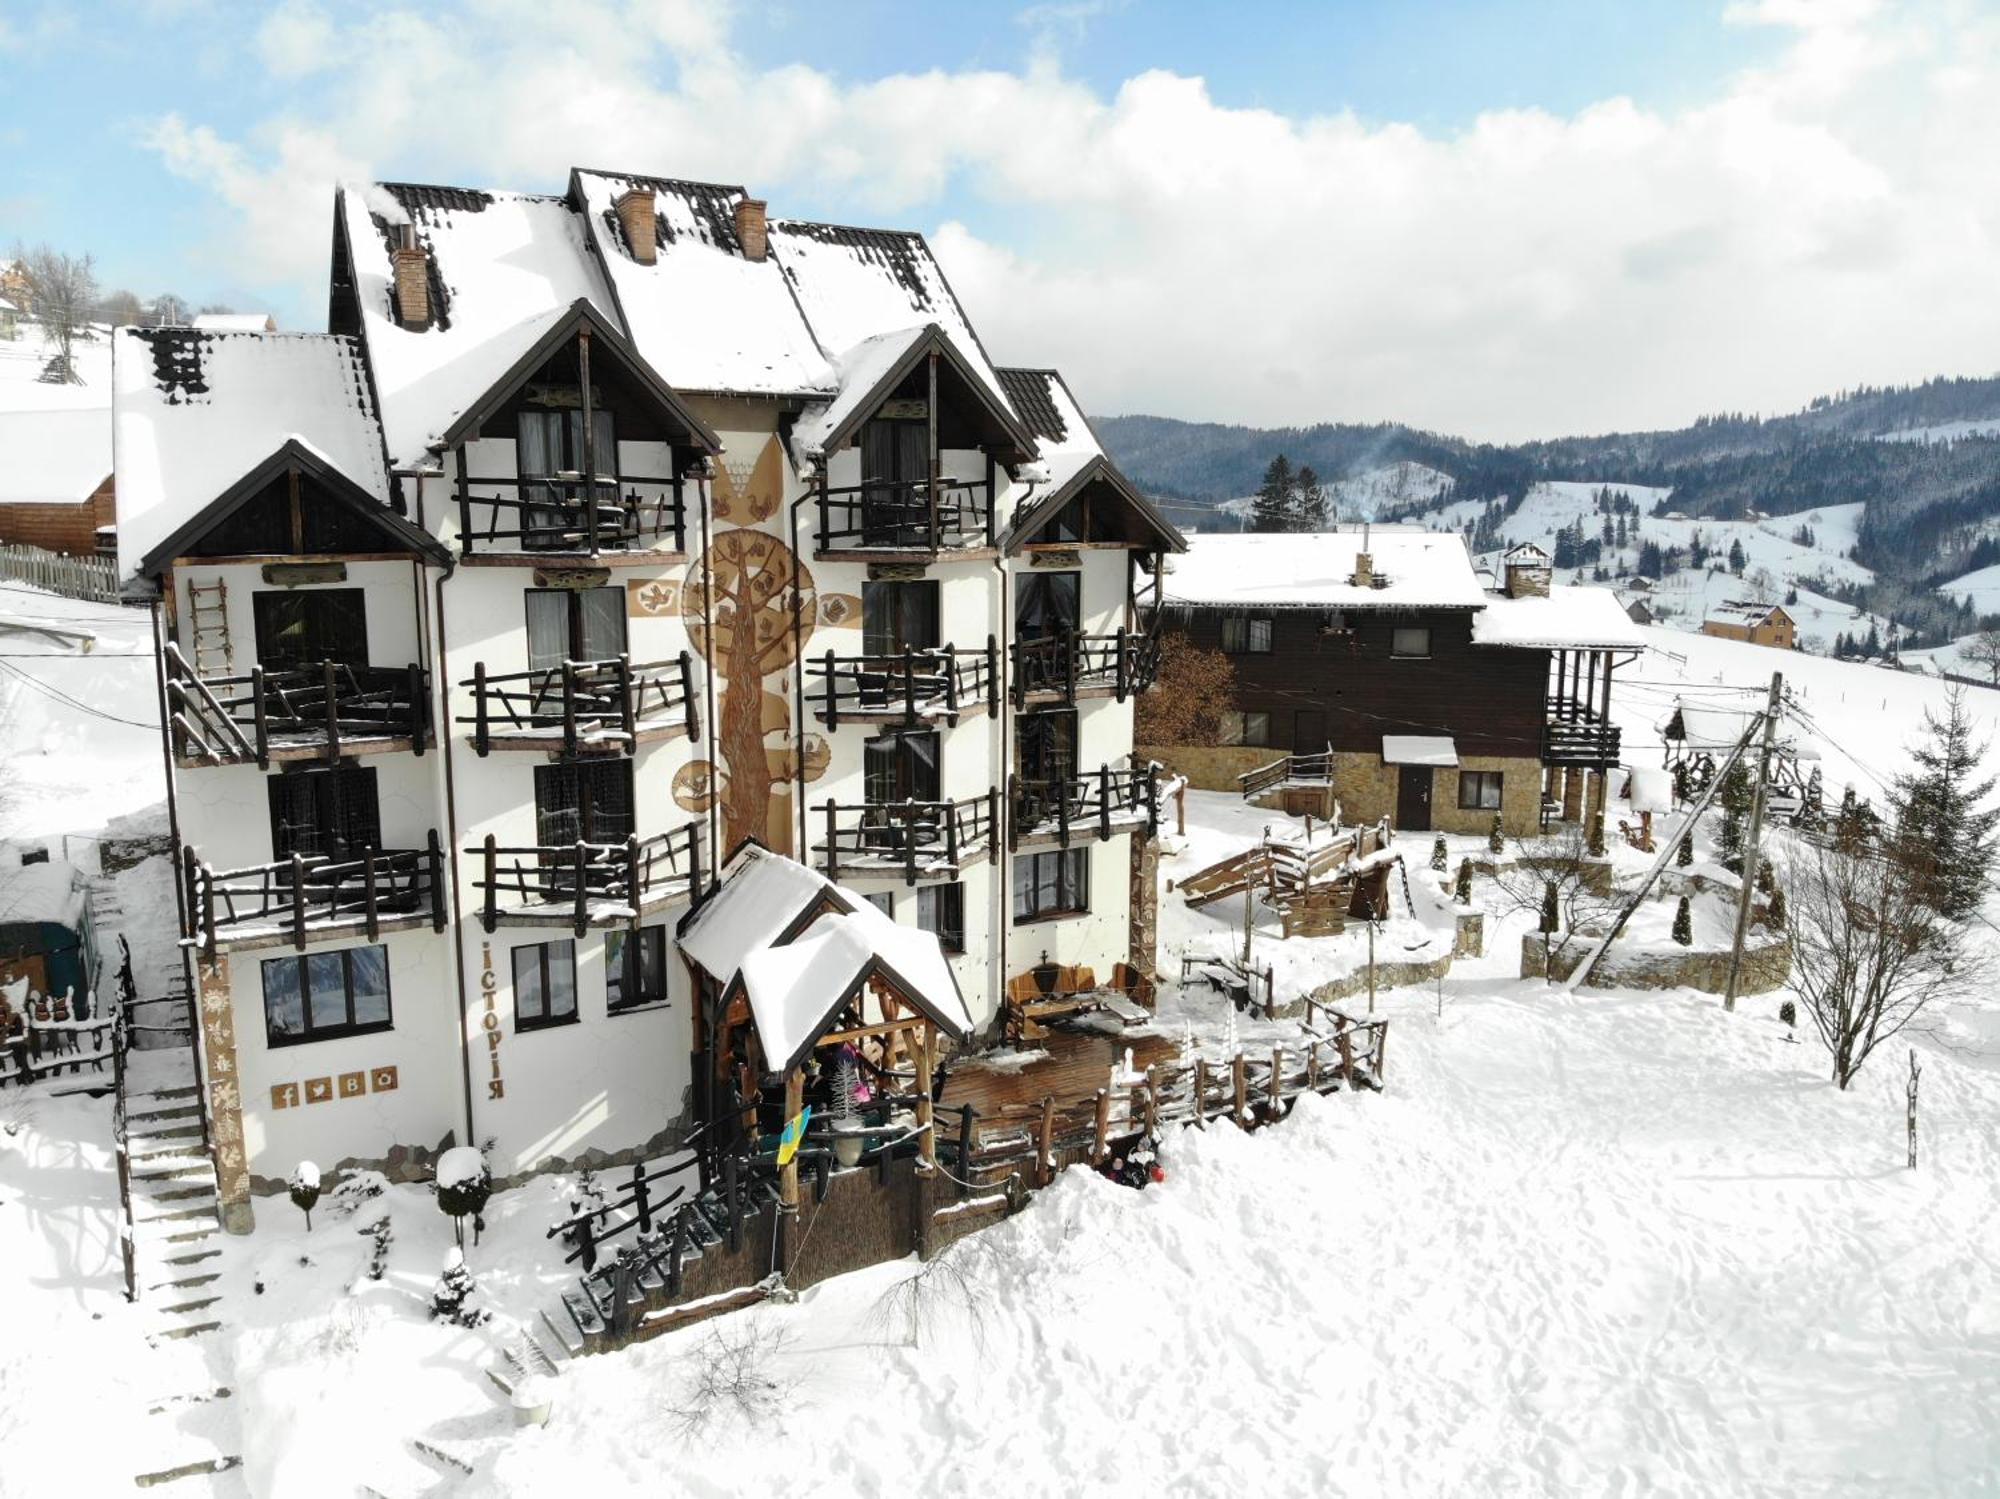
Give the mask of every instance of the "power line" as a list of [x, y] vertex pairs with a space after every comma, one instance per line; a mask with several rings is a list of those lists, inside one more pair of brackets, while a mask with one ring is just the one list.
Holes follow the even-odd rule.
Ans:
[[160, 729], [159, 723], [133, 720], [99, 710], [72, 697], [29, 673], [8, 665], [0, 664], [0, 669], [46, 695], [76, 710], [103, 720], [156, 732]]

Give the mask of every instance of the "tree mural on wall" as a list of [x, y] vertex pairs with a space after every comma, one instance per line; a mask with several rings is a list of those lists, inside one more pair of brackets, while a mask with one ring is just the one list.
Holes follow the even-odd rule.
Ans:
[[791, 852], [791, 780], [812, 781], [824, 772], [830, 755], [820, 736], [806, 735], [803, 766], [795, 766], [789, 704], [768, 679], [790, 667], [795, 650], [823, 624], [843, 624], [858, 617], [859, 602], [848, 595], [819, 596], [810, 571], [775, 532], [760, 528], [781, 511], [784, 461], [776, 437], [771, 437], [748, 465], [724, 464], [715, 477], [711, 508], [716, 521], [734, 523], [716, 532], [705, 556], [692, 567], [678, 601], [691, 641], [718, 682], [717, 762], [693, 761], [677, 775], [673, 789], [677, 803], [689, 811], [704, 811], [718, 799], [722, 808], [725, 848], [750, 835], [779, 851]]

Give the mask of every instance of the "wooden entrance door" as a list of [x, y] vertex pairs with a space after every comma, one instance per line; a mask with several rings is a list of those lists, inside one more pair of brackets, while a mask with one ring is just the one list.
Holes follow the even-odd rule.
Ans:
[[1431, 809], [1433, 769], [1427, 766], [1401, 766], [1399, 770], [1396, 827], [1404, 831], [1425, 831], [1431, 828]]

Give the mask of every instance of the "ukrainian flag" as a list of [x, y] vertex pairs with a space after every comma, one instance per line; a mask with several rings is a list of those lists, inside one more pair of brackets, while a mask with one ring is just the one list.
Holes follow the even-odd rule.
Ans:
[[803, 1139], [812, 1110], [811, 1105], [805, 1105], [799, 1114], [787, 1122], [782, 1131], [776, 1155], [776, 1164], [781, 1167], [790, 1163], [796, 1154]]

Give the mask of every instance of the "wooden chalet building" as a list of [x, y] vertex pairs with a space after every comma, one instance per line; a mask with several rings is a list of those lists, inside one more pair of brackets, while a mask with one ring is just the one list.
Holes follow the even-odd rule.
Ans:
[[1797, 624], [1781, 605], [1751, 600], [1730, 600], [1716, 607], [1702, 620], [1701, 633], [1713, 637], [1740, 641], [1782, 649], [1795, 649], [1797, 644]]
[[228, 1227], [249, 1227], [252, 1194], [278, 1190], [300, 1158], [418, 1177], [451, 1144], [488, 1140], [495, 1177], [660, 1154], [728, 1115], [783, 1106], [796, 1034], [745, 1041], [737, 999], [759, 1012], [758, 964], [746, 995], [680, 940], [734, 850], [756, 846], [838, 891], [825, 915], [863, 905], [932, 954], [955, 990], [882, 968], [828, 991], [823, 1028], [879, 1023], [881, 993], [932, 1006], [937, 1046], [970, 1045], [1003, 1029], [1006, 996], [1037, 969], [1153, 972], [1157, 785], [1132, 748], [1133, 699], [1153, 672], [1139, 607], [1181, 539], [1110, 463], [1058, 374], [994, 366], [920, 235], [772, 218], [742, 188], [579, 169], [551, 196], [387, 183], [335, 194], [327, 334], [121, 329], [114, 340], [121, 578], [161, 603], [162, 683], [184, 927], [202, 1019], [200, 1057]]
[[1497, 812], [1510, 835], [1533, 834], [1548, 815], [1580, 816], [1587, 785], [1601, 797], [1602, 774], [1619, 761], [1620, 735], [1607, 716], [1613, 668], [1643, 647], [1642, 638], [1608, 590], [1551, 586], [1547, 556], [1531, 546], [1506, 554], [1500, 589], [1483, 588], [1459, 536], [1407, 528], [1377, 527], [1306, 534], [1198, 536], [1170, 568], [1164, 587], [1162, 630], [1181, 630], [1197, 646], [1226, 653], [1235, 671], [1235, 699], [1223, 745], [1142, 747], [1201, 787], [1262, 794], [1329, 786], [1350, 823], [1389, 818], [1398, 829], [1485, 833]]

